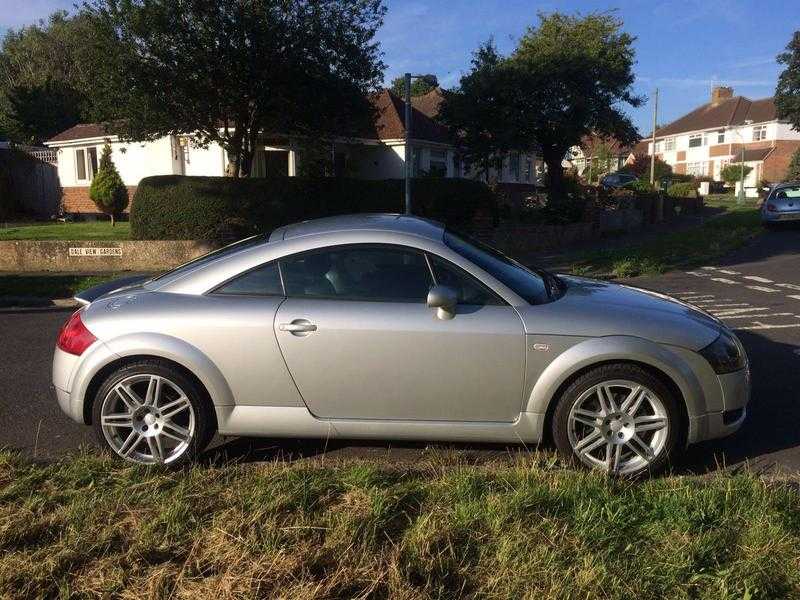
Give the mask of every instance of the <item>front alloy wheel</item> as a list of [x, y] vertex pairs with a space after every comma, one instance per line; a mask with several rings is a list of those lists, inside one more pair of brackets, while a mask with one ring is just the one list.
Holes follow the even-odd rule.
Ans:
[[605, 471], [610, 474], [628, 476], [637, 475], [646, 471], [656, 471], [663, 467], [678, 438], [679, 423], [675, 400], [661, 382], [645, 371], [633, 365], [612, 366], [594, 370], [580, 378], [569, 387], [556, 410], [554, 425], [554, 438], [559, 449], [589, 467]]

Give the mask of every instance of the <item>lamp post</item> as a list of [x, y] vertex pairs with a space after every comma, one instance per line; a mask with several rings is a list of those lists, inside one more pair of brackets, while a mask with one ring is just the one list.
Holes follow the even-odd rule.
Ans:
[[[741, 145], [740, 172], [740, 189], [737, 198], [737, 204], [742, 206], [745, 202], [744, 182], [745, 178], [744, 174], [745, 160], [744, 161], [745, 153], [744, 142], [742, 134], [738, 129], [734, 129], [735, 132], [739, 138]], [[748, 119], [742, 124], [747, 125], [752, 124], [752, 120]]]
[[404, 78], [404, 99], [405, 109], [404, 128], [405, 132], [404, 141], [404, 184], [405, 214], [412, 214], [411, 195], [411, 159], [412, 155], [409, 142], [411, 137], [412, 112], [411, 101], [411, 87], [412, 79], [420, 79], [434, 87], [438, 85], [438, 81], [435, 75], [430, 74], [424, 75], [414, 75], [410, 73], [405, 73]]

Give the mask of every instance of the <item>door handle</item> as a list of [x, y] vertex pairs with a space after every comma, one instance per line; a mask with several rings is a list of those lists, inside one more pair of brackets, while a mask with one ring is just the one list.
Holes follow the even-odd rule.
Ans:
[[295, 335], [300, 335], [313, 332], [317, 330], [317, 326], [306, 319], [296, 319], [289, 323], [281, 323], [279, 326], [279, 330], [289, 332]]

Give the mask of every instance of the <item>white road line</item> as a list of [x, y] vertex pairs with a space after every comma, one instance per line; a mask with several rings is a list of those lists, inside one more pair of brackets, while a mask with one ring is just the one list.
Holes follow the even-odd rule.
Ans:
[[791, 328], [795, 328], [800, 327], [800, 323], [795, 324], [773, 325], [769, 325], [755, 321], [754, 325], [750, 326], [738, 327], [735, 329], [746, 330], [755, 330], [774, 329]]
[[785, 288], [793, 290], [800, 291], [800, 285], [785, 283], [776, 283], [775, 285], [779, 287]]
[[[720, 317], [731, 315], [748, 313], [764, 311], [770, 309], [765, 307], [753, 307], [749, 308], [731, 309], [719, 311], [708, 311], [714, 315]], [[760, 316], [758, 315], [751, 315], [754, 316]]]
[[700, 298], [713, 298], [716, 296], [713, 294], [706, 294], [702, 295], [696, 294], [686, 294], [688, 295], [684, 295], [680, 296], [681, 299]]
[[796, 300], [800, 300], [800, 295], [787, 295], [788, 298], [791, 298]]
[[695, 271], [688, 271], [687, 274], [699, 277], [708, 277], [712, 276], [708, 273], [706, 273]]
[[713, 308], [727, 308], [738, 307], [749, 306], [749, 304], [747, 303], [730, 303], [728, 304], [719, 304], [712, 307]]
[[721, 273], [729, 275], [740, 275], [740, 272], [729, 270], [721, 269], [717, 270]]
[[702, 266], [701, 269], [706, 270], [716, 270], [716, 267], [710, 266]]
[[735, 285], [739, 284], [739, 282], [732, 280], [724, 278], [711, 277], [711, 281], [713, 281], [723, 283], [731, 285]]
[[779, 290], [762, 286], [745, 286], [749, 289], [770, 293], [778, 292]]
[[773, 283], [773, 280], [757, 276], [742, 276], [744, 277], [742, 278], [761, 283]]
[[746, 314], [740, 315], [729, 315], [731, 316], [723, 315], [716, 315], [725, 320], [734, 319], [752, 318], [756, 316], [759, 318], [766, 318], [779, 317], [794, 316], [793, 313], [776, 313], [764, 314], [762, 313], [757, 315], [751, 315]]

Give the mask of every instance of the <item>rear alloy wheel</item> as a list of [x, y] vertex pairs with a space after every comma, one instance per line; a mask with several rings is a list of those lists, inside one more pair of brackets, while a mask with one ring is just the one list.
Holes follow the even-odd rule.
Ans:
[[112, 374], [100, 389], [94, 407], [94, 423], [99, 439], [121, 458], [140, 464], [178, 464], [191, 459], [208, 441], [208, 420], [205, 408], [195, 384], [180, 373], [158, 362], [146, 362], [127, 366]]
[[680, 436], [680, 421], [674, 397], [659, 380], [635, 365], [611, 365], [596, 369], [581, 377], [568, 388], [557, 408], [554, 418], [554, 438], [561, 452], [591, 468], [602, 470], [612, 475], [635, 476], [646, 471], [657, 471], [664, 467]]

